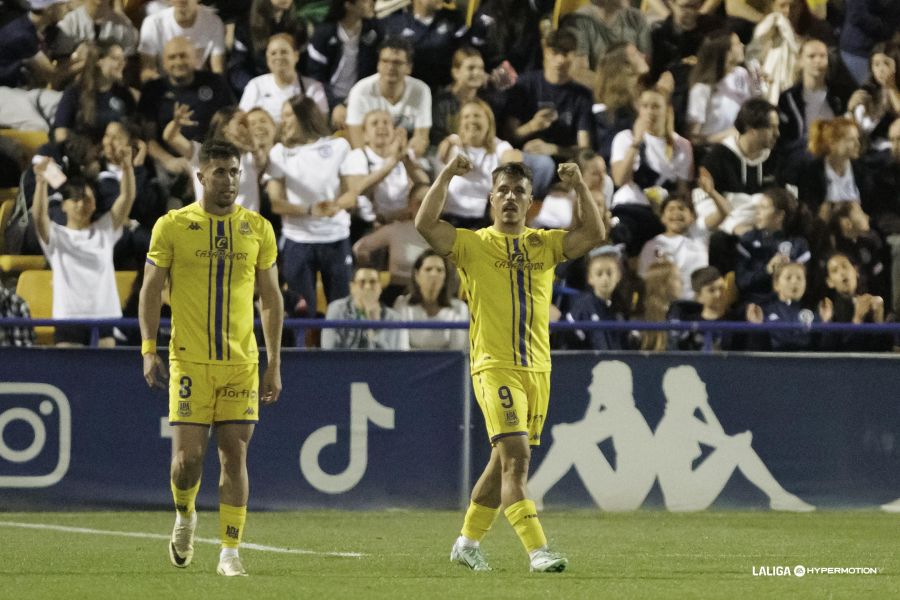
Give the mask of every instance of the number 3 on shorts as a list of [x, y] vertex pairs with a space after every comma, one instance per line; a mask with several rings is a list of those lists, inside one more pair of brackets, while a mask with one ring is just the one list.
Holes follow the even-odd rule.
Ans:
[[510, 389], [506, 386], [502, 386], [498, 388], [498, 395], [501, 401], [501, 406], [506, 409], [512, 408], [513, 404], [513, 398]]

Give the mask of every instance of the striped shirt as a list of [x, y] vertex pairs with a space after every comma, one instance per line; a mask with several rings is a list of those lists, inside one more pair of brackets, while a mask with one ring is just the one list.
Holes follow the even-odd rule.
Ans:
[[172, 324], [170, 359], [199, 363], [247, 364], [258, 362], [258, 350], [253, 330], [253, 294], [257, 270], [267, 270], [273, 266], [278, 253], [272, 225], [257, 213], [249, 211], [239, 206], [230, 215], [218, 216], [205, 212], [199, 203], [195, 202], [181, 209], [172, 211], [158, 220], [154, 227], [147, 261], [158, 267], [170, 269]]
[[475, 231], [459, 229], [449, 257], [457, 266], [470, 309], [470, 360], [472, 374], [488, 368], [502, 368], [541, 371], [550, 371], [549, 315], [555, 266], [565, 259], [563, 251], [564, 230], [538, 230], [526, 228], [518, 235], [505, 234], [490, 227]]

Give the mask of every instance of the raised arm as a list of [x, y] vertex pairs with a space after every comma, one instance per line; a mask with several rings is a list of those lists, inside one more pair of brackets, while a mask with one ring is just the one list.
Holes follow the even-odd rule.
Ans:
[[603, 242], [606, 236], [605, 227], [596, 203], [591, 192], [583, 179], [579, 167], [574, 163], [562, 163], [557, 170], [562, 182], [571, 186], [576, 193], [576, 205], [574, 209], [579, 216], [578, 223], [566, 234], [563, 244], [563, 250], [566, 257], [570, 259], [580, 257]]
[[47, 157], [38, 164], [34, 166], [36, 184], [32, 204], [32, 217], [34, 221], [36, 230], [40, 238], [45, 244], [49, 243], [50, 220], [48, 213], [48, 183], [44, 176], [48, 165], [53, 159]]
[[114, 150], [116, 154], [114, 161], [122, 168], [122, 176], [119, 195], [110, 209], [114, 230], [121, 227], [127, 222], [136, 197], [136, 182], [134, 170], [134, 157], [130, 146], [126, 145]]
[[415, 218], [415, 225], [417, 230], [438, 254], [445, 256], [452, 250], [456, 235], [456, 229], [447, 222], [440, 219], [446, 199], [449, 185], [454, 176], [466, 174], [472, 167], [471, 163], [465, 155], [459, 154], [444, 167], [427, 193]]
[[165, 389], [164, 381], [168, 376], [166, 368], [156, 350], [156, 343], [159, 325], [162, 302], [162, 292], [169, 272], [168, 268], [159, 267], [148, 262], [145, 266], [143, 284], [140, 291], [138, 314], [142, 340], [143, 372], [145, 380], [150, 387], [157, 387]]
[[267, 354], [267, 365], [261, 383], [260, 400], [264, 405], [276, 402], [282, 389], [280, 370], [280, 357], [282, 330], [284, 314], [283, 299], [278, 283], [277, 267], [273, 266], [267, 270], [257, 271], [257, 283], [260, 297], [261, 319]]
[[192, 119], [194, 113], [187, 104], [182, 104], [176, 102], [174, 108], [172, 120], [166, 126], [162, 135], [162, 139], [183, 158], [191, 158], [193, 151], [192, 143], [181, 132], [182, 127], [197, 126], [197, 122]]

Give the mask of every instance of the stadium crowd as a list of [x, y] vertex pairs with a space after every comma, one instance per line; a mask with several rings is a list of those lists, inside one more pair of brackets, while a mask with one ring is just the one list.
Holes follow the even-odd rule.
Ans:
[[[279, 238], [279, 264], [288, 317], [468, 321], [451, 263], [429, 251], [411, 221], [434, 175], [460, 152], [469, 157], [474, 169], [451, 183], [443, 218], [458, 228], [487, 227], [492, 170], [504, 162], [522, 161], [534, 172], [531, 227], [568, 228], [578, 218], [573, 193], [555, 175], [560, 162], [577, 162], [609, 228], [609, 240], [586, 257], [559, 266], [554, 318], [572, 321], [629, 320], [882, 323], [900, 315], [900, 3], [890, 0], [589, 0], [469, 0], [473, 10], [432, 0], [240, 0], [2, 0], [0, 12], [0, 127], [48, 130], [49, 142], [31, 155], [0, 137], [0, 187], [18, 187], [19, 218], [11, 219], [3, 254], [45, 254], [54, 272], [54, 317], [120, 317], [114, 270], [142, 270], [153, 225], [167, 210], [195, 201], [199, 147], [206, 138], [224, 138], [242, 151], [238, 203], [269, 218]], [[715, 335], [718, 349], [889, 351], [892, 338], [782, 331], [763, 335]], [[587, 329], [554, 334], [554, 348], [686, 350], [702, 348], [702, 335], [672, 332], [621, 333]], [[336, 330], [322, 332], [322, 347], [387, 348], [465, 348], [458, 331]], [[27, 313], [18, 297], [0, 289], [0, 317]], [[57, 343], [84, 343], [82, 331], [58, 327]], [[29, 344], [31, 337], [18, 328], [0, 335], [0, 343]], [[554, 24], [555, 4], [567, 8]]]

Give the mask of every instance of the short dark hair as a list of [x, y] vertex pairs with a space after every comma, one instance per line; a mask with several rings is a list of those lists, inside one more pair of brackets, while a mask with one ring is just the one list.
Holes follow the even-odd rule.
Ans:
[[663, 200], [660, 206], [660, 215], [664, 212], [667, 206], [673, 202], [678, 202], [685, 206], [690, 212], [696, 216], [696, 210], [691, 200], [683, 196], [675, 194], [676, 195], [670, 195]]
[[378, 47], [378, 55], [380, 56], [382, 50], [386, 49], [390, 49], [403, 52], [406, 54], [407, 62], [411, 65], [413, 61], [414, 53], [414, 47], [410, 41], [402, 37], [394, 35], [386, 37]]
[[81, 175], [68, 179], [59, 190], [62, 196], [63, 200], [76, 200], [84, 198], [87, 192], [86, 191], [89, 186], [87, 182]]
[[213, 160], [234, 158], [240, 161], [241, 153], [239, 149], [234, 145], [220, 138], [214, 138], [205, 141], [202, 145], [199, 152], [199, 161], [201, 165]]
[[765, 129], [770, 126], [769, 115], [773, 112], [777, 112], [776, 107], [766, 100], [760, 97], [756, 97], [748, 100], [742, 105], [733, 125], [741, 135], [751, 129]]
[[545, 47], [558, 52], [566, 53], [575, 52], [579, 44], [574, 33], [567, 29], [557, 29], [548, 33], [544, 41]]
[[722, 277], [721, 273], [715, 266], [706, 266], [695, 270], [691, 274], [691, 286], [694, 292], [699, 294], [703, 287], [716, 281]]
[[499, 177], [503, 175], [519, 178], [525, 178], [531, 183], [533, 179], [533, 172], [526, 164], [519, 162], [510, 162], [501, 165], [493, 170], [491, 174], [492, 180], [492, 185], [495, 184]]

